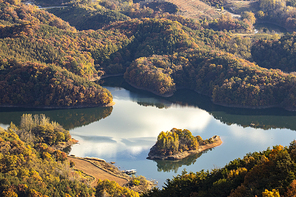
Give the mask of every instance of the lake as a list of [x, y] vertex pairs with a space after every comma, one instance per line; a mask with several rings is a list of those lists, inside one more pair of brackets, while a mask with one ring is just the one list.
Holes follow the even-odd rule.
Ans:
[[278, 34], [285, 33], [289, 32], [283, 27], [272, 23], [266, 22], [258, 22], [254, 24], [255, 33], [276, 33]]
[[[143, 91], [138, 91], [124, 83], [119, 77], [117, 83], [113, 82], [117, 80], [105, 80], [104, 87], [110, 90], [116, 104], [112, 107], [100, 108], [46, 110], [34, 110], [22, 109], [0, 108], [0, 126], [6, 128], [11, 121], [18, 124], [23, 113], [44, 114], [70, 130], [72, 137], [79, 140], [79, 144], [73, 146], [70, 153], [80, 157], [96, 157], [104, 159], [108, 162], [114, 162], [121, 170], [136, 169], [138, 175], [144, 175], [147, 179], [158, 181], [160, 187], [164, 185], [165, 180], [182, 173], [184, 169], [195, 172], [203, 169], [208, 170], [222, 167], [233, 159], [243, 158], [245, 154], [256, 151], [262, 151], [275, 145], [288, 146], [296, 137], [296, 113], [277, 108], [260, 110], [227, 108], [213, 104], [208, 98], [188, 90], [178, 90], [174, 96], [169, 98], [162, 98]], [[222, 139], [223, 144], [202, 154], [193, 156], [177, 162], [169, 161], [154, 161], [146, 159], [150, 148], [155, 144], [158, 134], [162, 131], [167, 131], [173, 128], [188, 129], [195, 135], [200, 135], [204, 140], [218, 134]]]

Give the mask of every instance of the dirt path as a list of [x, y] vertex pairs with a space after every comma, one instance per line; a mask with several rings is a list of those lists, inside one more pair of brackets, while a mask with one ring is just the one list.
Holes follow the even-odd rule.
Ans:
[[95, 179], [91, 184], [91, 186], [95, 187], [97, 183], [98, 179], [104, 180], [106, 179], [117, 182], [120, 186], [122, 186], [128, 182], [128, 181], [122, 178], [117, 177], [108, 173], [97, 167], [91, 163], [87, 161], [76, 158], [68, 157], [69, 160], [74, 162], [75, 164], [75, 168], [82, 171], [87, 174], [91, 175], [96, 178]]

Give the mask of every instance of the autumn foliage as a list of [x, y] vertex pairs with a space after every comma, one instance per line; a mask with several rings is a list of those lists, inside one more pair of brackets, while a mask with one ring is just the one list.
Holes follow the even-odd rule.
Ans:
[[152, 147], [149, 154], [164, 156], [167, 155], [171, 155], [179, 153], [185, 151], [193, 150], [197, 150], [200, 145], [211, 143], [211, 141], [207, 139], [208, 140], [204, 140], [199, 136], [194, 137], [190, 131], [186, 129], [178, 129], [174, 128], [169, 131], [164, 132], [163, 130], [159, 135], [158, 135], [156, 144]]
[[243, 159], [236, 159], [232, 161], [224, 167], [219, 169], [214, 169], [210, 171], [200, 171], [195, 173], [183, 171], [183, 173], [167, 181], [163, 189], [155, 189], [145, 194], [144, 196], [218, 196], [232, 196], [230, 197], [241, 196], [293, 196], [295, 193], [295, 175], [296, 171], [295, 164], [295, 142], [292, 142], [289, 147], [277, 146], [262, 152], [256, 152], [247, 154]]
[[[62, 143], [68, 141], [71, 137], [69, 133], [56, 123], [52, 122], [50, 123], [48, 118], [41, 116], [33, 116], [28, 114], [23, 116], [19, 127], [11, 123], [7, 130], [0, 128], [0, 195], [3, 196], [73, 196], [91, 196], [94, 192], [92, 188], [87, 185], [88, 179], [78, 174], [70, 168], [66, 153], [56, 149], [52, 145], [53, 145], [52, 139], [56, 138], [55, 143]], [[37, 130], [41, 127], [49, 127], [44, 134], [44, 130]], [[55, 128], [53, 133], [49, 132], [51, 127]]]
[[106, 105], [112, 101], [112, 97], [109, 91], [104, 89], [98, 85], [87, 80], [59, 67], [52, 65], [47, 65], [35, 63], [20, 63], [10, 60], [0, 60], [0, 62], [2, 69], [0, 73], [0, 90], [1, 94], [0, 99], [0, 105], [7, 105], [29, 106], [38, 107], [43, 106], [58, 107], [66, 107], [96, 105]]

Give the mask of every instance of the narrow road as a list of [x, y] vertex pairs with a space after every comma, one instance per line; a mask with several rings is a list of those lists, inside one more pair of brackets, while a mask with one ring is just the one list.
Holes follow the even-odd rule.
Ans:
[[68, 157], [69, 160], [74, 162], [75, 164], [74, 168], [75, 168], [82, 171], [87, 174], [91, 175], [96, 178], [94, 179], [96, 180], [91, 183], [91, 186], [95, 187], [97, 184], [98, 179], [104, 180], [106, 179], [117, 182], [120, 186], [122, 186], [127, 183], [127, 180], [115, 176], [108, 173], [104, 171], [92, 164], [86, 161], [80, 159]]

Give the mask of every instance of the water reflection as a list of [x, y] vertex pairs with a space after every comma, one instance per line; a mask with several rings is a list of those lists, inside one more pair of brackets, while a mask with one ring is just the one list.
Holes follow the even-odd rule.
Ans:
[[8, 125], [12, 122], [18, 125], [23, 114], [44, 114], [49, 117], [51, 121], [55, 121], [62, 125], [67, 130], [87, 125], [93, 122], [98, 121], [105, 118], [111, 114], [113, 107], [97, 107], [95, 108], [73, 109], [54, 109], [50, 110], [40, 109], [16, 108], [0, 108], [0, 124], [4, 125]]
[[169, 98], [170, 101], [187, 106], [195, 106], [201, 109], [204, 109], [216, 119], [228, 125], [236, 124], [245, 127], [249, 127], [265, 129], [278, 128], [285, 128], [293, 130], [296, 130], [296, 113], [284, 110], [279, 108], [259, 109], [253, 109], [233, 108], [225, 107], [213, 104], [209, 98], [203, 96], [188, 90], [180, 90], [171, 98]]
[[185, 165], [185, 166], [189, 166], [195, 163], [197, 158], [198, 158], [203, 154], [201, 153], [200, 153], [198, 154], [191, 155], [181, 160], [155, 160], [153, 161], [157, 163], [157, 169], [160, 173], [161, 171], [165, 172], [169, 172], [172, 171], [176, 173], [177, 173], [179, 168]]
[[[228, 125], [236, 124], [245, 127], [249, 127], [265, 129], [278, 128], [285, 128], [293, 130], [296, 130], [296, 112], [289, 111], [279, 108], [256, 109], [233, 108], [220, 106], [215, 104], [207, 97], [186, 89], [178, 90], [172, 97], [166, 98], [159, 97], [144, 91], [140, 91], [130, 86], [126, 83], [122, 77], [116, 77], [118, 78], [107, 79], [103, 82], [107, 85], [113, 87], [123, 87], [130, 91], [124, 97], [132, 100], [142, 106], [148, 107], [149, 106], [156, 107], [161, 109], [178, 106], [179, 107], [193, 107], [205, 110], [210, 114], [216, 119]], [[120, 95], [117, 95], [118, 98]]]
[[[72, 137], [79, 140], [79, 144], [73, 146], [70, 153], [82, 157], [88, 156], [102, 158], [108, 161], [115, 161], [117, 165], [125, 169], [136, 169], [139, 175], [143, 175], [150, 179], [158, 180], [161, 186], [167, 178], [171, 178], [181, 173], [184, 167], [189, 171], [195, 172], [203, 169], [208, 170], [218, 167], [222, 167], [230, 161], [238, 157], [242, 158], [246, 153], [265, 150], [269, 147], [279, 144], [286, 146], [296, 137], [296, 113], [278, 109], [269, 109], [259, 110], [227, 108], [213, 104], [210, 99], [188, 90], [180, 90], [171, 98], [161, 98], [146, 92], [138, 91], [126, 85], [122, 85], [125, 89], [113, 83], [113, 87], [108, 87], [114, 97], [115, 105], [109, 108], [97, 108], [64, 110], [28, 111], [24, 110], [12, 111], [0, 109], [0, 124], [8, 125], [11, 121], [18, 123], [23, 113], [42, 113], [69, 129]], [[156, 162], [146, 159], [150, 149], [155, 143], [159, 132], [171, 130], [173, 127], [183, 129], [189, 129], [194, 136], [199, 135], [205, 139], [217, 135], [221, 136], [223, 144], [212, 151], [176, 162]]]
[[256, 23], [254, 24], [255, 32], [256, 33], [273, 33], [271, 34], [277, 33], [277, 34], [289, 32], [283, 27], [272, 23], [264, 22], [266, 23], [262, 23], [258, 22], [260, 23]]
[[[111, 115], [102, 121], [95, 122], [87, 126], [74, 129], [70, 131], [73, 137], [79, 140], [81, 144], [73, 146], [71, 153], [80, 156], [90, 156], [102, 158], [108, 161], [115, 161], [118, 165], [126, 168], [137, 169], [138, 173], [145, 176], [159, 180], [162, 183], [166, 178], [170, 178], [176, 174], [181, 172], [184, 167], [189, 171], [195, 171], [203, 169], [209, 169], [223, 166], [230, 161], [238, 157], [242, 157], [249, 152], [265, 150], [266, 148], [277, 144], [288, 145], [296, 136], [295, 132], [287, 129], [267, 130], [252, 127], [243, 121], [253, 121], [264, 120], [266, 123], [270, 117], [284, 122], [280, 115], [267, 115], [268, 110], [263, 110], [263, 112], [256, 110], [260, 114], [247, 114], [253, 110], [240, 110], [236, 112], [232, 109], [228, 111], [222, 111], [223, 107], [214, 105], [209, 102], [205, 101], [203, 107], [209, 111], [204, 110], [195, 105], [197, 103], [203, 103], [201, 99], [194, 102], [190, 100], [190, 95], [180, 94], [189, 100], [184, 99], [182, 104], [178, 105], [169, 98], [164, 101], [166, 108], [159, 108], [155, 106], [165, 99], [152, 96], [152, 105], [149, 104], [150, 95], [144, 94], [137, 95], [138, 93], [128, 91], [122, 88], [112, 87], [108, 87], [114, 96], [115, 104]], [[185, 129], [189, 129], [195, 135], [201, 135], [204, 139], [217, 135], [221, 136], [223, 144], [212, 151], [206, 153], [199, 157], [191, 157], [179, 162], [163, 161], [157, 161], [156, 165], [157, 169], [153, 169], [154, 161], [145, 160], [152, 145], [153, 146], [160, 131], [167, 131], [174, 127]], [[226, 124], [222, 121], [228, 118], [238, 119], [235, 122], [230, 121], [231, 124]], [[146, 105], [138, 105], [139, 100], [145, 101]], [[238, 123], [247, 124], [247, 127], [243, 127]], [[289, 115], [285, 117], [295, 118]], [[266, 121], [262, 117], [266, 116]]]

